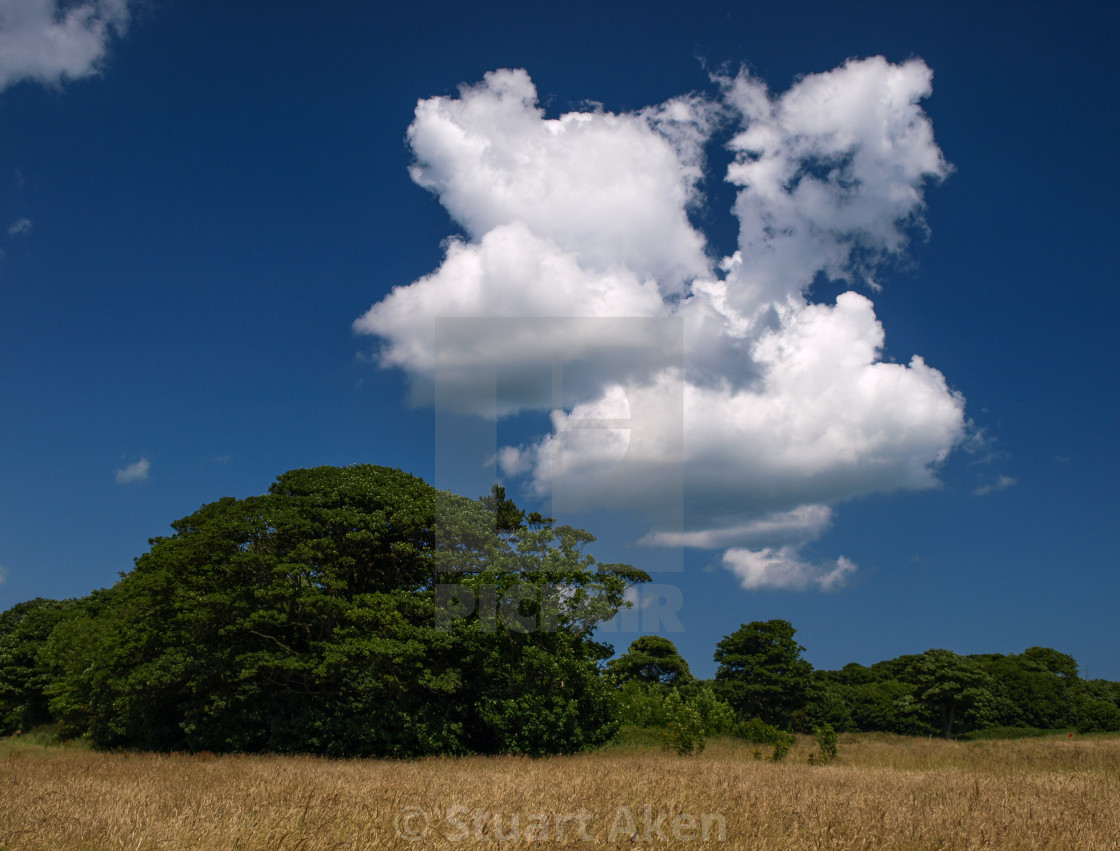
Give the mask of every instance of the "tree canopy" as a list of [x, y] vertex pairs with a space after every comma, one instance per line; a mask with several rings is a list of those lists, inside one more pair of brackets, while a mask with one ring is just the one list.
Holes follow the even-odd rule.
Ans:
[[[70, 629], [56, 630], [42, 652], [54, 681], [47, 689], [50, 711], [74, 733], [87, 731], [98, 746], [225, 751], [315, 752], [337, 755], [395, 755], [510, 751], [533, 753], [566, 752], [605, 741], [614, 732], [609, 693], [597, 667], [612, 651], [590, 638], [594, 628], [624, 605], [624, 589], [649, 577], [628, 565], [599, 563], [585, 551], [594, 536], [538, 518], [531, 525], [503, 498], [499, 506], [440, 492], [400, 470], [365, 465], [345, 468], [323, 467], [285, 472], [262, 497], [219, 500], [172, 524], [174, 535], [151, 540], [151, 550]], [[475, 601], [470, 610], [436, 611], [446, 588]]]
[[669, 639], [655, 635], [644, 635], [632, 642], [626, 653], [608, 663], [608, 672], [619, 686], [634, 680], [643, 684], [676, 687], [687, 686], [695, 682], [687, 662], [679, 653], [674, 643]]
[[1071, 655], [1034, 646], [1019, 654], [962, 655], [939, 649], [834, 671], [813, 671], [788, 620], [746, 623], [717, 643], [715, 680], [699, 683], [672, 641], [659, 635], [640, 636], [615, 660], [610, 645], [595, 640], [596, 628], [625, 607], [625, 590], [650, 576], [627, 564], [601, 564], [589, 553], [595, 536], [519, 508], [499, 484], [477, 501], [439, 490], [400, 470], [360, 465], [290, 470], [259, 497], [220, 499], [175, 522], [115, 585], [76, 600], [29, 600], [0, 613], [0, 736], [51, 724], [63, 737], [86, 736], [97, 746], [161, 750], [309, 752], [338, 756], [569, 752], [605, 743], [621, 725], [663, 728], [681, 753], [701, 749], [706, 736], [730, 734], [788, 749], [790, 730], [882, 731], [923, 735], [1023, 734], [1039, 729], [1120, 730], [1120, 683], [1082, 679]]
[[803, 708], [807, 704], [812, 666], [801, 657], [805, 649], [794, 640], [796, 629], [785, 619], [745, 624], [719, 642], [714, 657], [718, 667], [715, 677], [715, 690], [744, 720], [758, 716], [764, 723], [787, 727], [791, 724], [794, 712]]

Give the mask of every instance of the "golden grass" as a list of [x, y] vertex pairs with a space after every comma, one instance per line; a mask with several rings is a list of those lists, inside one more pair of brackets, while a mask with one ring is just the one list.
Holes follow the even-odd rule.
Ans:
[[[370, 760], [334, 761], [310, 757], [107, 754], [82, 749], [0, 742], [0, 849], [232, 849], [236, 851], [417, 848], [708, 847], [743, 849], [1120, 849], [1120, 737], [1082, 737], [960, 743], [877, 735], [842, 735], [839, 764], [808, 766], [812, 742], [804, 736], [782, 764], [753, 759], [754, 746], [716, 740], [701, 756], [681, 757], [659, 751], [619, 748], [592, 754], [536, 760], [515, 757], [440, 759], [397, 762]], [[407, 834], [427, 827], [423, 837], [411, 842]]]

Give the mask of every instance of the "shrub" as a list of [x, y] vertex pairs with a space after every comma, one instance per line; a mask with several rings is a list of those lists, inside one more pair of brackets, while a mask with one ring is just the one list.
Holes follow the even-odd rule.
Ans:
[[773, 749], [771, 757], [774, 762], [781, 761], [786, 756], [796, 740], [793, 734], [779, 729], [762, 721], [757, 717], [736, 726], [734, 733], [737, 737], [751, 743], [771, 745]]
[[837, 758], [838, 754], [838, 735], [834, 728], [829, 724], [824, 724], [814, 729], [814, 737], [819, 749], [819, 754], [818, 759], [822, 762], [829, 762]]
[[645, 684], [635, 681], [629, 681], [616, 694], [616, 708], [619, 719], [622, 723], [641, 727], [664, 727], [668, 721], [665, 708], [666, 693], [662, 688], [652, 688]]
[[664, 745], [667, 749], [674, 750], [679, 754], [684, 755], [703, 751], [706, 743], [706, 734], [700, 714], [693, 706], [684, 703], [677, 692], [673, 690], [665, 700], [665, 709], [667, 720], [664, 735]]
[[694, 710], [699, 714], [703, 727], [708, 735], [727, 735], [733, 731], [735, 724], [735, 714], [728, 704], [716, 696], [709, 687], [703, 686], [697, 690], [696, 694], [687, 701], [686, 705]]

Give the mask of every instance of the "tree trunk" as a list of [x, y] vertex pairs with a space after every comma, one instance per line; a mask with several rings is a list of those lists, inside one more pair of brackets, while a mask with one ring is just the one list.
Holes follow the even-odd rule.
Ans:
[[951, 739], [951, 731], [954, 718], [954, 706], [950, 703], [942, 704], [943, 738], [947, 739]]

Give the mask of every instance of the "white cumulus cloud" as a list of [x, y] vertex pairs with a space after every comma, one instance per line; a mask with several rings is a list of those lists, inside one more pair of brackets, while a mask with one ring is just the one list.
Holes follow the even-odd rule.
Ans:
[[826, 591], [834, 590], [842, 586], [856, 569], [856, 564], [842, 556], [831, 562], [818, 564], [802, 560], [796, 547], [766, 548], [756, 551], [738, 548], [727, 550], [723, 556], [723, 563], [739, 580], [744, 589], [753, 590], [765, 588], [792, 590], [804, 590], [814, 587]]
[[[723, 563], [746, 588], [835, 589], [857, 568], [848, 558], [809, 563], [799, 553], [833, 522], [833, 505], [866, 494], [936, 486], [936, 466], [968, 436], [963, 398], [916, 353], [904, 364], [883, 359], [885, 332], [867, 295], [848, 290], [828, 304], [812, 301], [808, 289], [820, 275], [877, 292], [876, 267], [904, 253], [914, 235], [923, 236], [924, 189], [950, 173], [920, 102], [931, 93], [931, 71], [918, 59], [896, 66], [877, 56], [804, 78], [778, 97], [749, 74], [717, 79], [718, 95], [680, 97], [638, 112], [617, 115], [596, 107], [547, 119], [525, 71], [495, 71], [457, 95], [420, 101], [408, 137], [415, 156], [412, 179], [434, 192], [467, 235], [449, 242], [443, 263], [433, 273], [391, 292], [354, 323], [357, 330], [381, 338], [380, 364], [405, 370], [416, 384], [439, 382], [441, 406], [494, 417], [532, 408], [551, 412], [551, 431], [496, 455], [501, 470], [541, 497], [559, 489], [577, 495], [573, 508], [642, 508], [674, 495], [684, 506], [685, 528], [652, 528], [645, 544], [725, 549]], [[726, 178], [737, 187], [738, 249], [715, 263], [706, 255], [706, 239], [688, 221], [689, 208], [702, 203], [703, 146], [719, 120], [736, 120]], [[565, 375], [563, 399], [539, 376], [555, 364]]]
[[703, 237], [689, 225], [685, 209], [695, 197], [695, 186], [701, 175], [701, 144], [715, 112], [708, 102], [683, 98], [639, 114], [614, 114], [600, 110], [572, 112], [547, 120], [537, 104], [537, 91], [525, 70], [501, 70], [488, 73], [481, 84], [461, 87], [459, 97], [437, 97], [420, 101], [407, 135], [416, 159], [410, 174], [418, 184], [434, 192], [453, 217], [477, 240], [498, 227], [518, 222], [564, 251], [576, 252], [589, 271], [606, 271], [621, 266], [643, 279], [651, 276], [668, 291], [676, 290], [690, 278], [708, 271]]
[[0, 0], [0, 91], [24, 79], [34, 80], [46, 85], [58, 85], [67, 80], [96, 75], [106, 54], [111, 36], [125, 33], [130, 19], [128, 0], [88, 0], [76, 3], [61, 3], [56, 0]]
[[119, 484], [126, 484], [141, 481], [145, 481], [148, 477], [150, 469], [150, 462], [147, 458], [143, 457], [137, 461], [115, 471], [115, 481]]

